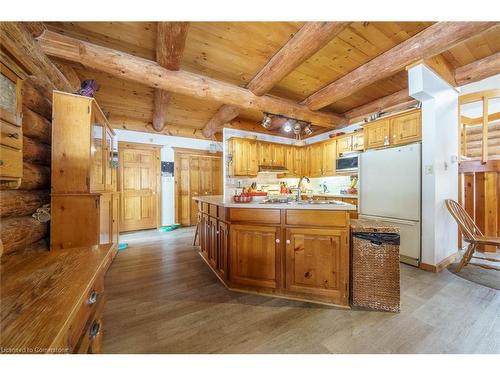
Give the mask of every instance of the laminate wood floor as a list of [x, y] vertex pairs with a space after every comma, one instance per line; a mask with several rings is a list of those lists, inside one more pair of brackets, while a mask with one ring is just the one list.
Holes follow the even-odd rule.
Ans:
[[104, 353], [500, 353], [500, 292], [462, 279], [445, 270], [438, 274], [430, 273], [402, 264], [402, 310], [400, 314], [360, 311], [345, 311], [323, 306], [228, 291], [211, 272], [191, 244], [194, 231], [188, 228], [150, 237], [135, 234], [128, 237], [129, 249], [118, 254], [106, 277], [107, 302], [104, 314]]

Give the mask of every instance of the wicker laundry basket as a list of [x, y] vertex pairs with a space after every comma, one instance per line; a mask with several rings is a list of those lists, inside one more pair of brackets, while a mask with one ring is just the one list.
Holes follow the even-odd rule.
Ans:
[[383, 311], [400, 312], [400, 292], [399, 227], [373, 220], [360, 219], [351, 221], [351, 306], [356, 307]]

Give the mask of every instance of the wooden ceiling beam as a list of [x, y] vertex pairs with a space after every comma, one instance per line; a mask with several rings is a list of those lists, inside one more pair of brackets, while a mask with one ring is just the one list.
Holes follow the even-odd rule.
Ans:
[[359, 90], [381, 79], [389, 77], [400, 71], [417, 60], [430, 58], [471, 37], [498, 25], [498, 22], [438, 22], [368, 62], [316, 92], [302, 102], [312, 110], [318, 110], [349, 96]]
[[273, 87], [305, 61], [321, 49], [350, 24], [350, 22], [306, 22], [298, 32], [294, 34], [291, 38], [269, 61], [256, 75], [246, 87], [257, 96], [263, 95], [270, 91]]
[[344, 114], [350, 124], [358, 122], [371, 115], [384, 111], [396, 110], [416, 104], [417, 100], [408, 95], [408, 90], [407, 88], [393, 94], [383, 97], [353, 109], [345, 113]]
[[344, 117], [329, 112], [313, 111], [305, 106], [292, 101], [270, 96], [257, 96], [247, 89], [197, 74], [181, 70], [171, 71], [162, 67], [156, 62], [66, 36], [47, 30], [37, 39], [42, 50], [48, 55], [79, 63], [86, 67], [102, 71], [119, 78], [129, 80], [172, 92], [200, 98], [212, 100], [240, 107], [279, 114], [325, 127], [333, 127], [344, 122]]
[[[246, 87], [254, 94], [261, 97], [269, 91], [279, 82], [301, 64], [321, 49], [351, 23], [349, 22], [307, 22], [288, 41], [268, 62], [253, 78]], [[203, 129], [204, 134], [208, 136], [221, 131], [225, 124], [237, 117], [239, 114], [237, 107], [227, 108], [230, 106], [225, 105], [210, 119]], [[228, 113], [232, 113], [234, 117], [230, 118]]]
[[34, 75], [47, 80], [54, 89], [68, 92], [72, 92], [73, 88], [71, 84], [67, 79], [57, 68], [46, 55], [35, 41], [32, 35], [32, 31], [27, 29], [22, 23], [16, 22], [0, 22], [0, 37], [2, 49], [5, 50], [16, 59], [19, 64], [25, 69], [29, 75]]
[[[158, 22], [157, 29], [156, 59], [159, 65], [169, 70], [175, 71], [179, 70], [182, 57], [185, 46], [189, 22]], [[154, 94], [153, 125], [154, 130], [161, 131], [166, 124], [167, 118], [168, 105], [170, 100], [170, 92], [160, 89], [155, 89]]]
[[492, 55], [464, 66], [460, 67], [455, 70], [455, 80], [459, 86], [478, 81], [483, 79], [500, 73], [500, 52]]

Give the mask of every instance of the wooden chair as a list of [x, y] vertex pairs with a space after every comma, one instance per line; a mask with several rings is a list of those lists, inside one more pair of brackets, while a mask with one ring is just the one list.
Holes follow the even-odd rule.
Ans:
[[500, 272], [500, 267], [492, 266], [485, 264], [470, 262], [471, 258], [481, 259], [493, 262], [500, 262], [500, 259], [481, 257], [477, 257], [473, 255], [478, 245], [490, 245], [500, 247], [500, 237], [492, 237], [484, 236], [480, 230], [462, 206], [460, 206], [455, 200], [448, 199], [446, 201], [446, 205], [450, 213], [456, 221], [463, 235], [465, 241], [469, 243], [466, 251], [456, 271], [457, 273], [465, 266], [469, 264], [481, 267], [487, 269], [492, 269]]

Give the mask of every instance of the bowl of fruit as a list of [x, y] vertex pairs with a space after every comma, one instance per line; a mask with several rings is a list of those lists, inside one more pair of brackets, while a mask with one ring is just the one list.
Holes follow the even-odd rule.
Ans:
[[251, 202], [253, 197], [248, 193], [244, 192], [243, 193], [236, 195], [233, 196], [233, 199], [235, 203], [249, 203]]

